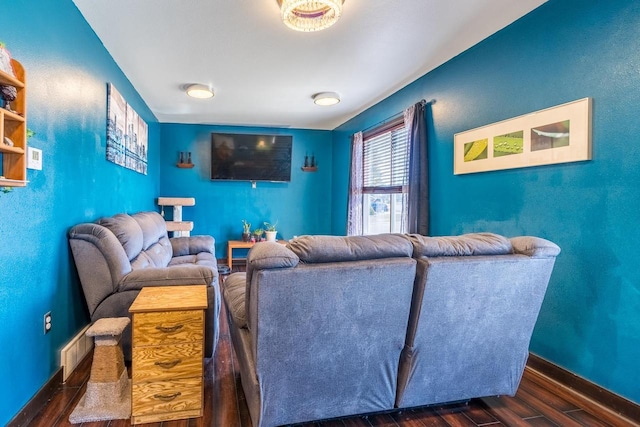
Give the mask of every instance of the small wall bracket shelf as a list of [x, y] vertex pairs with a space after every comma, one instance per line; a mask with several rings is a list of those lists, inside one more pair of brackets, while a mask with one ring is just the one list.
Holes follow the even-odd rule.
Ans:
[[[0, 84], [16, 87], [16, 98], [3, 108], [0, 108], [0, 154], [2, 158], [2, 171], [0, 175], [0, 187], [23, 187], [27, 185], [26, 174], [27, 130], [26, 87], [25, 70], [18, 61], [11, 59], [11, 65], [16, 77], [0, 69]], [[11, 141], [8, 145], [6, 140]]]
[[160, 197], [158, 197], [157, 204], [162, 207], [162, 214], [164, 217], [164, 206], [173, 206], [173, 221], [166, 221], [167, 231], [169, 232], [173, 232], [173, 237], [187, 237], [193, 229], [193, 221], [182, 221], [182, 206], [195, 206], [195, 198]]
[[317, 165], [314, 154], [311, 155], [311, 159], [309, 159], [309, 155], [305, 154], [304, 161], [304, 163], [301, 169], [304, 172], [316, 172], [317, 170]]
[[179, 159], [177, 163], [177, 167], [180, 168], [193, 168], [194, 166], [191, 159], [191, 152], [180, 152], [179, 157]]

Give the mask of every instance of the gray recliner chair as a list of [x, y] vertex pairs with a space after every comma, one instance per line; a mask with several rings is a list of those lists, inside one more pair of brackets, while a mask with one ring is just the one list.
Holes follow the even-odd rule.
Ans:
[[[213, 236], [200, 236], [169, 238], [164, 219], [157, 212], [141, 212], [133, 215], [121, 214], [100, 219], [94, 223], [84, 223], [72, 227], [68, 234], [71, 248], [92, 322], [105, 317], [130, 317], [128, 310], [141, 289], [146, 286], [207, 285], [208, 306], [205, 316], [205, 357], [213, 357], [219, 334], [218, 322], [221, 303]], [[125, 360], [131, 360], [131, 330], [129, 325], [121, 337]]]

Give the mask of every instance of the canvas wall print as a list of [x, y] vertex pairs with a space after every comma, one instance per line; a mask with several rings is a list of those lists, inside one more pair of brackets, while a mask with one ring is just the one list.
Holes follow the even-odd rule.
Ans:
[[148, 126], [125, 100], [113, 85], [109, 82], [107, 108], [108, 112], [107, 127], [107, 143], [106, 154], [107, 160], [142, 174], [147, 175]]
[[591, 160], [591, 98], [582, 99], [460, 133], [454, 135], [454, 174], [461, 174], [587, 160]]

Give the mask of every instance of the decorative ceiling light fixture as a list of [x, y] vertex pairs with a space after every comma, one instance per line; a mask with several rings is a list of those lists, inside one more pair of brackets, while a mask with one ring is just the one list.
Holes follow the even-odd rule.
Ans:
[[317, 94], [313, 96], [314, 104], [322, 106], [329, 106], [334, 105], [340, 102], [340, 95], [334, 92], [323, 92]]
[[213, 89], [209, 86], [201, 84], [192, 84], [187, 86], [186, 91], [187, 95], [195, 98], [204, 99], [210, 98], [214, 96]]
[[342, 14], [342, 9], [344, 0], [277, 0], [281, 8], [281, 16], [285, 25], [297, 31], [310, 32], [326, 29], [336, 23]]

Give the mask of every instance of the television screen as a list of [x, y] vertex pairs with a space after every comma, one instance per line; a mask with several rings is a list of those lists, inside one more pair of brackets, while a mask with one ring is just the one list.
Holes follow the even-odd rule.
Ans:
[[211, 180], [271, 181], [276, 182], [289, 182], [291, 175], [292, 136], [288, 135], [227, 134], [217, 133], [212, 133], [211, 154]]

